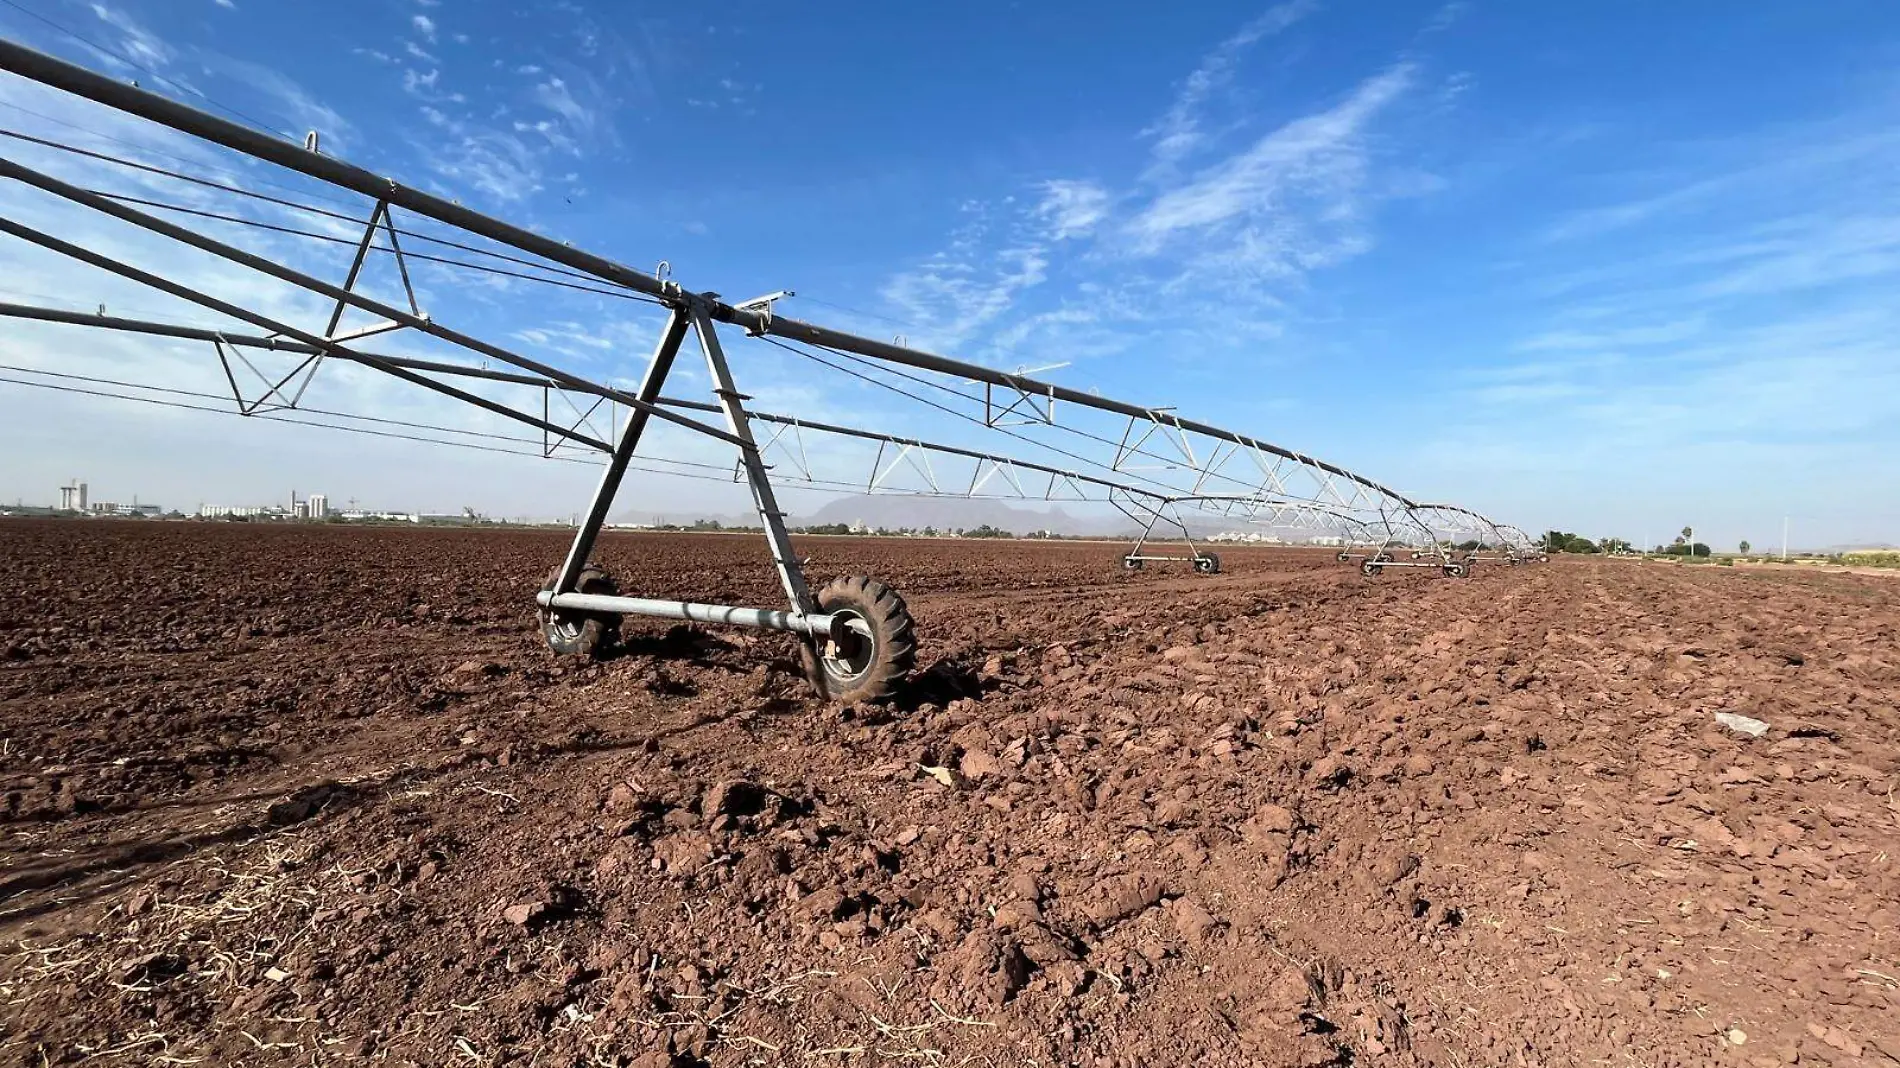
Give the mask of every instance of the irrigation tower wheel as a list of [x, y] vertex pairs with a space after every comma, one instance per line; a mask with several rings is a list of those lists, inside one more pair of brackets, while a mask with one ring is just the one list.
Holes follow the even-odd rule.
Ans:
[[1377, 557], [1367, 559], [1361, 563], [1360, 569], [1365, 576], [1370, 577], [1377, 577], [1381, 574], [1383, 569], [1382, 564]]
[[844, 617], [844, 624], [836, 640], [819, 638], [815, 658], [825, 696], [840, 702], [870, 702], [889, 696], [915, 665], [916, 647], [913, 624], [904, 599], [883, 582], [863, 575], [835, 578], [817, 594], [818, 611]]
[[[559, 655], [598, 657], [617, 640], [620, 632], [621, 618], [618, 614], [542, 608], [539, 614], [544, 636], [550, 648]], [[590, 564], [580, 573], [575, 592], [611, 596], [619, 594], [611, 575], [597, 565]], [[541, 588], [545, 591], [554, 589], [560, 570], [557, 566]]]
[[1131, 571], [1139, 571], [1143, 569], [1144, 562], [1141, 558], [1131, 555], [1123, 558], [1123, 564], [1125, 569]]
[[1461, 561], [1448, 561], [1442, 566], [1442, 571], [1445, 576], [1451, 578], [1462, 578], [1467, 576], [1469, 572], [1468, 565]]
[[1371, 558], [1371, 562], [1383, 564], [1392, 561], [1393, 557], [1389, 552], [1382, 551], [1377, 553]]
[[1215, 574], [1220, 572], [1220, 561], [1218, 555], [1213, 553], [1203, 553], [1196, 556], [1193, 561], [1193, 568], [1196, 573], [1205, 574]]
[[1336, 553], [1336, 561], [1340, 563], [1345, 563], [1349, 561], [1349, 554], [1343, 550]]

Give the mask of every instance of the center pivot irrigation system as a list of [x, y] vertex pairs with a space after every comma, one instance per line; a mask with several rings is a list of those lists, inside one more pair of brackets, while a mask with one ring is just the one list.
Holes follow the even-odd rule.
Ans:
[[[1373, 576], [1388, 567], [1423, 567], [1457, 578], [1480, 559], [1519, 564], [1538, 555], [1522, 532], [1460, 507], [1420, 503], [1346, 468], [1163, 409], [1145, 407], [781, 316], [774, 309], [789, 291], [733, 303], [680, 285], [667, 268], [639, 271], [321, 154], [315, 133], [300, 145], [9, 42], [0, 41], [0, 70], [187, 136], [195, 157], [79, 146], [58, 138], [0, 128], [0, 137], [85, 168], [83, 186], [0, 154], [0, 177], [268, 278], [327, 308], [324, 325], [313, 328], [186, 284], [179, 271], [147, 270], [83, 242], [93, 227], [62, 227], [63, 236], [0, 216], [0, 232], [244, 325], [214, 328], [38, 305], [0, 303], [0, 316], [207, 344], [218, 359], [229, 395], [101, 378], [41, 366], [7, 367], [3, 382], [214, 411], [306, 424], [319, 415], [358, 421], [342, 429], [506, 452], [532, 439], [317, 409], [304, 394], [326, 360], [369, 368], [539, 432], [539, 456], [572, 460], [575, 446], [604, 456], [601, 478], [565, 557], [536, 597], [545, 638], [558, 653], [592, 654], [612, 642], [625, 615], [770, 628], [798, 636], [812, 683], [835, 700], [869, 700], [888, 694], [914, 663], [915, 641], [905, 601], [880, 580], [839, 577], [814, 594], [792, 546], [774, 482], [861, 493], [1108, 504], [1141, 528], [1122, 564], [1133, 571], [1152, 561], [1187, 561], [1196, 572], [1217, 573], [1220, 558], [1194, 544], [1194, 517], [1313, 532]], [[629, 469], [743, 482], [751, 495], [788, 608], [768, 609], [625, 596], [593, 558], [595, 543]], [[657, 306], [665, 320], [641, 378], [630, 389], [579, 376], [445, 323], [422, 309], [417, 281], [455, 273]], [[756, 410], [737, 386], [720, 331], [722, 326], [1035, 451], [1039, 459]], [[341, 285], [211, 235], [240, 229], [352, 253]], [[638, 451], [656, 421], [737, 450], [733, 467]], [[685, 399], [663, 393], [689, 333], [703, 356], [711, 401]], [[358, 342], [402, 331], [458, 353], [460, 361], [365, 351]], [[836, 476], [811, 458], [817, 440], [872, 451], [867, 472]], [[392, 262], [401, 277], [402, 305], [372, 298], [359, 285], [370, 262]], [[300, 182], [301, 199], [259, 192], [269, 173]], [[1155, 530], [1179, 531], [1186, 556], [1153, 549]], [[259, 369], [264, 357], [290, 362], [288, 371]], [[182, 192], [169, 200], [151, 194], [167, 182]], [[348, 312], [376, 321], [342, 330]], [[187, 168], [156, 164], [154, 155], [186, 160]], [[1457, 554], [1461, 537], [1482, 549]], [[349, 212], [306, 202], [342, 203]]]

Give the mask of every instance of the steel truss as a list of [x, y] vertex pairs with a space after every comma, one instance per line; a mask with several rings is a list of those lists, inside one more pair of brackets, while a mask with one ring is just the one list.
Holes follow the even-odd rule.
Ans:
[[[1106, 503], [1141, 528], [1124, 564], [1183, 559], [1202, 572], [1219, 571], [1218, 557], [1197, 547], [1181, 511], [1186, 507], [1265, 524], [1339, 530], [1376, 551], [1365, 558], [1367, 575], [1397, 565], [1389, 551], [1417, 532], [1430, 565], [1462, 575], [1420, 513], [1451, 506], [1425, 506], [1363, 475], [1272, 443], [1177, 415], [777, 315], [774, 306], [788, 291], [735, 303], [681, 286], [665, 270], [644, 273], [320, 154], [3, 40], [0, 69], [368, 199], [366, 218], [270, 197], [261, 199], [361, 226], [340, 285], [153, 213], [166, 211], [329, 241], [336, 238], [139, 197], [88, 189], [2, 156], [0, 177], [323, 298], [329, 310], [321, 329], [307, 329], [10, 218], [0, 218], [0, 232], [247, 325], [253, 333], [1, 303], [0, 315], [208, 343], [242, 416], [298, 410], [318, 370], [331, 359], [367, 367], [538, 432], [541, 456], [574, 447], [601, 455], [603, 472], [568, 552], [537, 598], [552, 644], [573, 643], [628, 614], [790, 631], [807, 644], [816, 683], [844, 696], [873, 696], [854, 681], [879, 676], [865, 656], [900, 654], [910, 626], [899, 599], [875, 582], [821, 605], [793, 551], [774, 481], [860, 491]], [[748, 487], [788, 607], [772, 609], [623, 597], [591, 562], [598, 534], [654, 419], [736, 449], [729, 477]], [[659, 305], [667, 315], [637, 388], [628, 390], [582, 377], [452, 326], [423, 310], [409, 267], [422, 262], [480, 269], [533, 282]], [[737, 384], [720, 335], [722, 325], [1078, 463], [1070, 466], [752, 409]], [[862, 483], [818, 477], [808, 456], [807, 433], [877, 446]], [[480, 365], [367, 351], [362, 341], [405, 330], [480, 359]], [[663, 392], [689, 334], [705, 363], [712, 401], [668, 397]], [[371, 254], [390, 257], [402, 282], [402, 306], [366, 296], [359, 284]], [[247, 190], [2, 130], [17, 139], [246, 196]], [[1022, 433], [1027, 428], [1057, 429], [1112, 448], [1107, 460], [1071, 452]], [[1126, 420], [1118, 439], [1091, 434], [1059, 419], [1080, 410]], [[520, 387], [538, 394], [539, 406], [507, 404], [464, 387], [474, 381]], [[1182, 558], [1145, 551], [1157, 524], [1178, 527], [1191, 555]], [[493, 245], [485, 248], [405, 229], [399, 211]], [[507, 262], [508, 267], [482, 266], [414, 250], [417, 239]], [[250, 357], [261, 350], [296, 358], [288, 373], [265, 373]], [[980, 404], [980, 415], [928, 399], [918, 387]], [[341, 329], [351, 310], [372, 317], [368, 325]], [[973, 397], [945, 381], [981, 386]]]

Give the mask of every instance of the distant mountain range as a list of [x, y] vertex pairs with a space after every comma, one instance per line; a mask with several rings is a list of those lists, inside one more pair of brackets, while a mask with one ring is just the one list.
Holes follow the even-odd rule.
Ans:
[[[1063, 535], [1105, 535], [1126, 530], [1129, 523], [1119, 515], [1076, 517], [1058, 507], [1042, 510], [991, 500], [882, 494], [856, 496], [833, 500], [808, 513], [789, 514], [788, 523], [793, 527], [839, 524], [889, 529], [934, 527], [941, 530], [968, 529], [988, 525], [1020, 535], [1044, 530]], [[631, 511], [615, 517], [614, 522], [622, 524], [688, 526], [698, 520], [713, 520], [724, 526], [757, 526], [756, 514], [667, 513]]]
[[886, 529], [935, 527], [940, 530], [969, 529], [987, 525], [1019, 534], [1043, 531], [1064, 535], [1100, 535], [1119, 531], [1128, 525], [1121, 515], [1076, 517], [1055, 506], [1046, 510], [1014, 506], [1003, 501], [921, 496], [863, 495], [831, 501], [810, 515], [799, 517], [797, 525], [854, 524]]
[[[1074, 516], [1057, 504], [1046, 509], [994, 500], [886, 494], [837, 498], [810, 512], [789, 514], [787, 523], [794, 527], [861, 524], [869, 529], [934, 528], [943, 531], [990, 526], [1020, 535], [1043, 531], [1065, 536], [1133, 537], [1140, 529], [1117, 512], [1095, 513]], [[756, 515], [628, 511], [612, 520], [622, 525], [690, 525], [699, 520], [713, 520], [724, 526], [749, 527], [759, 525]], [[1190, 513], [1185, 514], [1187, 526], [1196, 538], [1228, 531], [1271, 531], [1240, 522]], [[1166, 521], [1155, 528], [1155, 535], [1165, 537], [1179, 529]], [[1303, 540], [1311, 532], [1279, 531]]]

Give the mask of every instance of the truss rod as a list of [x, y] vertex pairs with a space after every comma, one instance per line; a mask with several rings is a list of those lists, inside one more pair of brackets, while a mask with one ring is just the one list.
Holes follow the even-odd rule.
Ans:
[[[0, 68], [67, 92], [416, 213], [676, 305], [682, 300], [679, 291], [659, 278], [515, 226], [330, 157], [11, 42], [0, 40]], [[708, 295], [702, 298], [705, 315], [717, 321], [737, 325], [756, 335], [770, 334], [951, 376], [970, 379], [1092, 409], [1139, 418], [1278, 455], [1358, 483], [1410, 508], [1416, 502], [1370, 479], [1339, 466], [1233, 431], [1127, 403], [772, 314], [769, 309], [738, 308]]]
[[[1, 157], [0, 177], [11, 178], [278, 279], [356, 307], [459, 346], [542, 375], [566, 385], [597, 392], [653, 416], [735, 445], [743, 443], [737, 436], [642, 401], [622, 391], [612, 390], [407, 312], [170, 223]], [[316, 345], [333, 344], [307, 332], [265, 324], [251, 314], [224, 313]], [[100, 265], [77, 246], [61, 241], [69, 256]], [[163, 280], [140, 271], [149, 285], [168, 290]], [[372, 360], [371, 365], [387, 371], [394, 365]], [[202, 293], [185, 298], [205, 305]], [[106, 268], [124, 274], [124, 264]], [[511, 417], [530, 419], [517, 411]], [[593, 442], [605, 452], [611, 447]], [[27, 239], [46, 245], [39, 237]], [[431, 383], [431, 388], [441, 389], [441, 383]]]
[[252, 312], [19, 224], [0, 216], [0, 231], [119, 275], [264, 329], [285, 334], [344, 358], [353, 360], [404, 380], [494, 413], [589, 445], [604, 452], [612, 451], [607, 444], [437, 381], [369, 354], [358, 353], [257, 313]]
[[[1042, 473], [1106, 491], [1144, 498], [1157, 504], [1210, 502], [1276, 509], [1292, 509], [1354, 523], [1363, 523], [1348, 512], [1316, 502], [1259, 493], [1174, 495], [1130, 482], [1109, 479], [1012, 456], [937, 442], [748, 409], [748, 419], [858, 440], [909, 447]], [[0, 302], [0, 316], [271, 350], [300, 355], [325, 353], [323, 347], [285, 338], [257, 336], [39, 306]], [[373, 360], [405, 368], [540, 388], [569, 388], [551, 379], [459, 364], [340, 349], [331, 353], [334, 357], [375, 366]], [[653, 400], [659, 406], [713, 414], [723, 411], [714, 403], [660, 395]], [[605, 397], [611, 392], [590, 382], [571, 391]]]
[[[186, 340], [272, 350], [297, 355], [326, 354], [324, 347], [284, 338], [248, 335], [186, 325], [170, 324], [39, 306], [0, 302], [0, 316], [104, 329]], [[347, 361], [365, 363], [358, 355], [369, 356], [398, 367], [539, 387], [558, 386], [550, 379], [452, 363], [334, 349], [327, 354]]]

